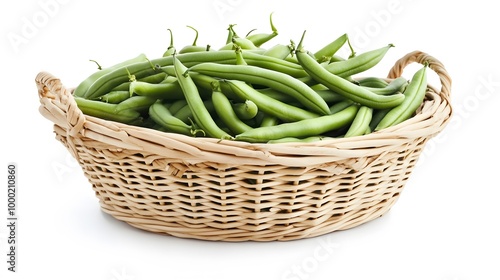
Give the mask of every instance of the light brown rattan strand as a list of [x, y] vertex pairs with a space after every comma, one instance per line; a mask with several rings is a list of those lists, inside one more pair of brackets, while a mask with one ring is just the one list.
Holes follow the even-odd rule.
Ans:
[[412, 62], [423, 63], [428, 60], [429, 66], [440, 76], [441, 88], [439, 94], [433, 87], [429, 87], [425, 101], [414, 117], [400, 124], [381, 131], [358, 137], [320, 141], [315, 143], [253, 144], [235, 141], [190, 137], [116, 123], [84, 115], [78, 108], [71, 94], [58, 79], [46, 72], [39, 73], [36, 78], [41, 105], [39, 113], [53, 122], [56, 138], [64, 144], [80, 164], [99, 200], [102, 210], [117, 219], [144, 230], [174, 236], [207, 240], [240, 241], [256, 241], [293, 240], [312, 237], [357, 226], [381, 216], [388, 211], [397, 200], [427, 141], [442, 130], [449, 120], [452, 112], [449, 100], [451, 80], [441, 62], [426, 54], [418, 51], [409, 54], [397, 61], [389, 74], [389, 79], [400, 76], [404, 67]]

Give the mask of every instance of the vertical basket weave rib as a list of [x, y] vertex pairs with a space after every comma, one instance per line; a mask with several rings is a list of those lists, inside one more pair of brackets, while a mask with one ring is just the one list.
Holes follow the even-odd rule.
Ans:
[[398, 125], [364, 136], [307, 143], [253, 144], [238, 141], [198, 138], [147, 129], [104, 120], [85, 115], [77, 107], [70, 90], [66, 89], [58, 79], [46, 72], [39, 73], [36, 78], [40, 103], [40, 113], [54, 123], [55, 138], [63, 143], [80, 164], [99, 200], [102, 210], [116, 218], [140, 229], [185, 238], [231, 241], [262, 241], [302, 239], [354, 227], [379, 217], [388, 211], [398, 198], [416, 163], [427, 141], [443, 129], [451, 117], [452, 109], [449, 100], [451, 80], [441, 62], [423, 52], [415, 51], [398, 60], [389, 73], [388, 79], [399, 77], [407, 64], [429, 62], [429, 67], [440, 76], [441, 88], [439, 92], [429, 85], [424, 102], [414, 117]]

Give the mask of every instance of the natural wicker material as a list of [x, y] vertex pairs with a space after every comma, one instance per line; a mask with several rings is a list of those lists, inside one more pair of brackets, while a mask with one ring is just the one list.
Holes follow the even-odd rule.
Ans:
[[207, 240], [250, 241], [294, 240], [316, 236], [357, 226], [379, 217], [388, 211], [398, 198], [415, 165], [426, 142], [442, 130], [450, 118], [452, 111], [449, 100], [451, 80], [440, 61], [417, 50], [398, 60], [389, 74], [388, 79], [400, 76], [405, 66], [413, 62], [430, 62], [429, 67], [437, 73], [441, 80], [440, 92], [429, 86], [426, 98], [416, 116], [400, 124], [381, 131], [358, 137], [328, 140], [313, 143], [253, 144], [238, 141], [198, 138], [147, 129], [104, 120], [82, 114], [68, 89], [61, 84], [60, 80], [45, 72], [39, 73], [36, 78], [41, 105], [40, 113], [54, 123], [56, 138], [64, 144], [80, 164], [99, 200], [103, 211], [135, 227], [145, 230], [174, 236]]

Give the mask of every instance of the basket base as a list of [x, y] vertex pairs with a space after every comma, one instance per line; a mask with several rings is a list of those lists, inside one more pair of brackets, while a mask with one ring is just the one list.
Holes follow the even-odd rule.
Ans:
[[124, 212], [119, 208], [100, 202], [101, 210], [105, 213], [110, 215], [116, 219], [138, 229], [153, 233], [182, 238], [210, 241], [238, 242], [249, 241], [267, 242], [274, 241], [291, 241], [315, 237], [331, 233], [337, 231], [350, 229], [361, 225], [376, 219], [387, 213], [395, 203], [399, 196], [395, 196], [387, 201], [382, 201], [370, 208], [342, 215], [332, 215], [328, 220], [312, 222], [308, 224], [290, 224], [276, 225], [258, 230], [226, 227], [222, 228], [204, 225], [194, 225], [186, 223], [181, 223], [174, 218], [170, 219], [166, 218], [162, 220], [157, 217], [148, 218], [140, 215], [135, 215]]

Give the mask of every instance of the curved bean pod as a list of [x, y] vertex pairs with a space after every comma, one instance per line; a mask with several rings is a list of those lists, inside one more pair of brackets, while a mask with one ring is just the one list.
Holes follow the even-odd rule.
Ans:
[[270, 19], [271, 33], [261, 33], [248, 35], [247, 34], [246, 39], [250, 40], [256, 47], [260, 47], [262, 45], [278, 35], [278, 32], [276, 28], [273, 23], [272, 17], [273, 13], [270, 14]]
[[411, 80], [403, 93], [406, 97], [403, 103], [391, 109], [384, 117], [380, 122], [374, 130], [377, 131], [400, 123], [406, 120], [411, 117], [422, 103], [425, 97], [426, 92], [427, 88], [427, 79], [426, 70], [428, 67], [427, 63], [414, 74]]
[[375, 87], [371, 87], [361, 86], [377, 94], [382, 95], [388, 95], [393, 94], [399, 92], [403, 92], [406, 86], [408, 85], [408, 81], [404, 78], [403, 77], [399, 77], [389, 82], [386, 87], [381, 88]]
[[233, 109], [235, 112], [238, 118], [242, 120], [249, 120], [255, 117], [258, 113], [259, 112], [258, 107], [254, 102], [250, 100], [246, 100], [245, 102], [232, 104]]
[[393, 43], [386, 46], [375, 50], [362, 53], [344, 61], [333, 62], [329, 64], [324, 67], [327, 71], [344, 78], [363, 72], [373, 67], [379, 63], [385, 55], [390, 48], [394, 47]]
[[112, 104], [94, 100], [89, 100], [84, 98], [78, 97], [73, 97], [78, 107], [84, 114], [95, 117], [111, 121], [122, 122], [120, 123], [130, 124], [140, 119], [140, 113], [134, 110], [125, 110], [118, 113], [116, 109], [117, 104]]
[[245, 132], [235, 136], [235, 140], [246, 141], [251, 143], [266, 142], [289, 137], [300, 138], [305, 138], [313, 136], [317, 136], [348, 125], [355, 117], [358, 110], [359, 106], [353, 105], [338, 113], [325, 116], [293, 122], [284, 123], [273, 126], [254, 128]]
[[173, 116], [169, 110], [159, 100], [149, 107], [148, 113], [152, 120], [159, 125], [164, 128], [169, 132], [177, 133], [190, 136], [193, 136], [193, 130], [192, 126], [187, 124], [179, 119]]
[[361, 106], [358, 111], [356, 115], [349, 128], [344, 137], [351, 137], [364, 135], [367, 131], [367, 128], [369, 131], [369, 125], [372, 118], [373, 113], [373, 109], [369, 107], [365, 106]]
[[146, 96], [142, 96], [136, 95], [138, 96], [133, 96], [117, 104], [115, 111], [117, 113], [124, 111], [135, 110], [133, 111], [141, 112], [147, 110], [155, 101], [156, 103], [157, 98], [154, 98]]
[[131, 96], [130, 95], [129, 91], [112, 91], [100, 97], [99, 100], [108, 103], [117, 104], [129, 98]]
[[184, 97], [183, 95], [181, 87], [177, 81], [169, 83], [164, 83], [154, 84], [143, 82], [136, 81], [130, 83], [129, 92], [130, 95], [136, 94], [142, 96], [147, 96], [153, 98], [171, 100], [176, 100]]
[[212, 93], [212, 101], [214, 105], [215, 110], [217, 114], [224, 124], [229, 128], [232, 133], [237, 134], [242, 133], [253, 128], [241, 121], [233, 109], [232, 105], [229, 99], [223, 93], [218, 90], [214, 90]]
[[314, 53], [314, 57], [319, 61], [323, 60], [324, 58], [328, 58], [333, 56], [347, 41], [348, 40], [348, 36], [345, 32], [344, 34], [337, 38], [333, 41], [323, 47], [319, 50]]

